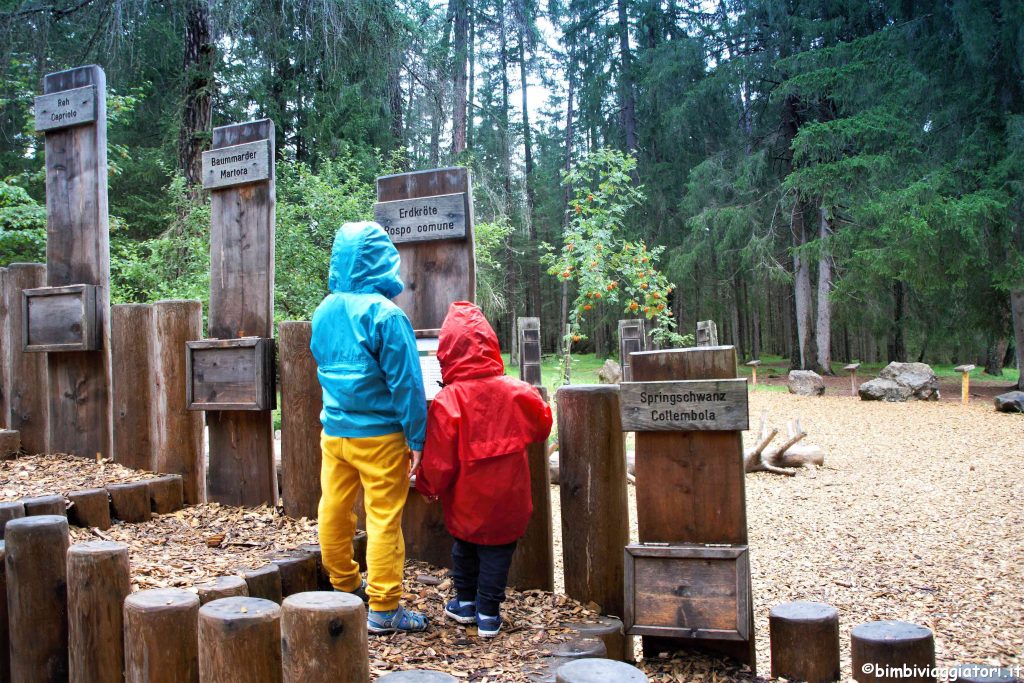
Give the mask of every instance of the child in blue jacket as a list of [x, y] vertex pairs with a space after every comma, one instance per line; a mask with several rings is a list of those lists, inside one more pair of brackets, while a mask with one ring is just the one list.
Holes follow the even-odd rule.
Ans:
[[[384, 230], [376, 222], [345, 223], [336, 235], [330, 260], [329, 293], [313, 314], [311, 346], [323, 392], [321, 499], [319, 507], [319, 535], [324, 566], [335, 589], [369, 596], [368, 629], [371, 633], [424, 630], [428, 625], [425, 616], [400, 607], [405, 550], [400, 521], [409, 488], [409, 476], [418, 467], [425, 438], [426, 403], [414, 332], [407, 317], [390, 299], [402, 292], [399, 254]], [[351, 510], [360, 487], [364, 490], [367, 533], [367, 582], [362, 583], [352, 547], [356, 518]]]

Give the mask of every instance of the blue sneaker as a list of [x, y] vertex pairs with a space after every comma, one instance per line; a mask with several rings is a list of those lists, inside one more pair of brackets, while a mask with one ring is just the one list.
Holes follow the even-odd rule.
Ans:
[[386, 634], [398, 631], [405, 632], [421, 632], [427, 630], [429, 622], [427, 618], [423, 615], [400, 606], [396, 610], [384, 611], [368, 610], [367, 621], [367, 626], [369, 634]]
[[444, 614], [458, 623], [465, 625], [477, 624], [476, 604], [475, 602], [462, 606], [457, 598], [453, 598], [445, 604]]
[[478, 612], [476, 620], [478, 635], [484, 638], [492, 638], [498, 635], [502, 626], [502, 620], [500, 615], [491, 617], [490, 616], [480, 615]]

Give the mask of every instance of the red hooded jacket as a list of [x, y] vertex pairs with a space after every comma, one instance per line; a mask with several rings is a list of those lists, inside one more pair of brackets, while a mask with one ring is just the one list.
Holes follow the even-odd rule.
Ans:
[[457, 539], [483, 545], [504, 545], [523, 536], [533, 509], [526, 445], [546, 439], [552, 425], [551, 411], [534, 387], [505, 375], [497, 337], [479, 308], [468, 302], [452, 303], [440, 332], [438, 354], [444, 386], [429, 407], [426, 445], [416, 487], [423, 495], [441, 497], [447, 529]]

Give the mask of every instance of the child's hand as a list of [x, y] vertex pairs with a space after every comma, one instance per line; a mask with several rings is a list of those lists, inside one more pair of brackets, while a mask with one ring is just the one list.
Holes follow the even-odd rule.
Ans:
[[416, 473], [420, 465], [422, 458], [422, 451], [416, 450], [411, 450], [410, 455], [411, 459], [409, 467], [408, 476], [411, 479]]

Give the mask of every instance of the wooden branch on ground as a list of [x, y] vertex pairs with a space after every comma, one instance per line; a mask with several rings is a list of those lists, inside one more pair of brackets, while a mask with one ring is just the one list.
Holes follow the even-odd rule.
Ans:
[[744, 458], [744, 468], [747, 473], [763, 471], [790, 476], [795, 476], [795, 469], [807, 465], [821, 466], [824, 461], [824, 452], [820, 447], [812, 445], [796, 445], [807, 436], [798, 419], [790, 421], [787, 426], [788, 440], [778, 447], [769, 449], [768, 446], [778, 433], [776, 428], [769, 429], [767, 422], [767, 410], [762, 415], [759, 444], [746, 452]]

